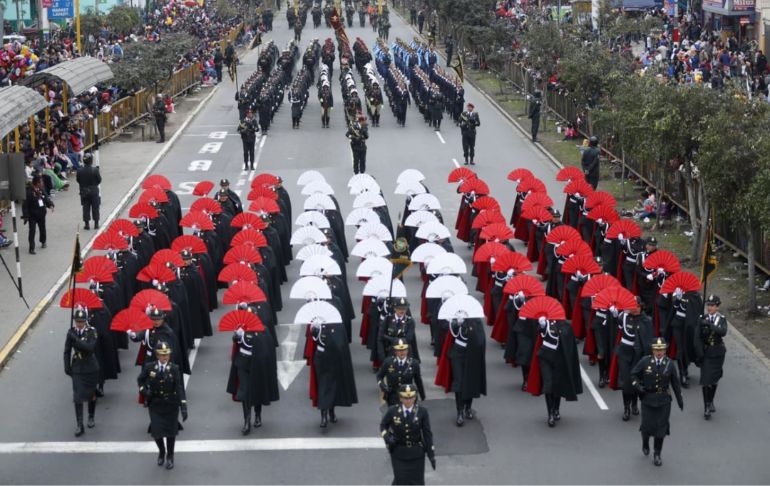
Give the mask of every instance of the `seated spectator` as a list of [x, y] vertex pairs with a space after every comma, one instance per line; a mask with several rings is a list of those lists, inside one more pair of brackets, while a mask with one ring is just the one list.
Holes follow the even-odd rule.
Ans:
[[645, 191], [641, 195], [636, 207], [634, 209], [634, 218], [640, 220], [646, 220], [656, 217], [656, 202], [654, 193]]

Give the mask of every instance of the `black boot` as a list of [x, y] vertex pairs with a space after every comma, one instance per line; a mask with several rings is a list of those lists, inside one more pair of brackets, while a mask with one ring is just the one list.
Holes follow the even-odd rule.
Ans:
[[328, 424], [328, 414], [326, 410], [321, 410], [321, 418], [320, 427], [322, 428], [326, 428]]
[[661, 466], [662, 464], [661, 454], [663, 442], [664, 438], [654, 438], [654, 457], [653, 461], [655, 466]]
[[242, 402], [243, 415], [244, 419], [244, 424], [241, 431], [244, 436], [249, 434], [251, 430], [250, 409], [250, 405], [245, 402]]
[[458, 410], [457, 415], [456, 422], [456, 426], [461, 427], [464, 425], [464, 421], [465, 421], [464, 417], [463, 412], [462, 410]]
[[716, 410], [714, 406], [714, 397], [716, 392], [717, 386], [717, 384], [715, 384], [710, 386], [709, 403], [709, 410], [712, 414], [716, 412]]
[[549, 427], [554, 427], [556, 421], [553, 415], [553, 400], [551, 395], [545, 393], [545, 397], [548, 413], [548, 418], [547, 422]]
[[642, 451], [645, 456], [648, 456], [650, 451], [649, 444], [649, 435], [643, 434], [642, 435]]
[[558, 421], [560, 420], [560, 406], [561, 396], [553, 396], [553, 411], [552, 413], [555, 420]]
[[90, 230], [89, 222], [87, 220], [84, 225], [84, 230]]
[[261, 412], [262, 408], [261, 404], [254, 406], [254, 411], [255, 415], [253, 424], [254, 428], [256, 428], [261, 427], [262, 423], [261, 420]]
[[459, 427], [464, 425], [464, 403], [461, 398], [459, 393], [455, 393], [455, 399], [457, 415], [456, 424]]
[[167, 448], [167, 452], [166, 463], [165, 467], [168, 471], [174, 468], [174, 455], [175, 437], [166, 437]]
[[527, 390], [529, 367], [527, 366], [522, 366], [522, 375], [523, 381], [521, 387], [522, 392]]
[[624, 421], [628, 421], [630, 418], [630, 401], [631, 401], [627, 394], [623, 393], [623, 401], [624, 409], [622, 417], [623, 422]]
[[100, 227], [99, 222], [98, 220], [94, 220], [94, 229], [99, 229]]
[[76, 423], [75, 436], [78, 437], [82, 436], [84, 434], [83, 417], [83, 402], [75, 402]]
[[159, 438], [154, 440], [158, 448], [159, 452], [157, 459], [157, 466], [163, 466], [165, 462], [166, 455], [166, 451], [163, 439]]
[[468, 165], [469, 163], [467, 155], [464, 159], [464, 165]]
[[329, 411], [329, 419], [331, 423], [337, 423], [337, 419], [334, 408], [331, 408]]
[[599, 388], [603, 388], [608, 384], [605, 380], [605, 369], [604, 360], [600, 358], [599, 363], [599, 375], [598, 386]]
[[687, 372], [687, 371], [681, 361], [679, 361], [678, 364], [681, 380], [681, 384], [682, 388], [689, 388], [689, 378]]
[[90, 400], [88, 403], [88, 412], [87, 427], [90, 428], [94, 428], [95, 426], [94, 415], [95, 417], [96, 400], [94, 399], [95, 400]]

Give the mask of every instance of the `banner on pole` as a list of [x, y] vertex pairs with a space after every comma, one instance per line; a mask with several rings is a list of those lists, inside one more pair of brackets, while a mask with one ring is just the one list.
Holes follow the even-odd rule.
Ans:
[[51, 0], [52, 5], [49, 9], [48, 16], [49, 19], [65, 19], [74, 17], [74, 4], [73, 0]]

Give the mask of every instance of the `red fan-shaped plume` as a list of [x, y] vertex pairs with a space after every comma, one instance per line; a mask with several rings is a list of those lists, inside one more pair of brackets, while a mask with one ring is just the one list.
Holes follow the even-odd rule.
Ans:
[[526, 302], [519, 312], [519, 316], [529, 319], [539, 319], [543, 317], [549, 320], [562, 320], [566, 318], [566, 314], [562, 305], [558, 300], [548, 296], [537, 296]]
[[575, 166], [568, 166], [563, 168], [557, 173], [556, 180], [561, 182], [568, 181], [572, 181], [576, 180], [585, 179], [585, 176], [580, 168]]
[[129, 218], [143, 218], [152, 219], [158, 217], [158, 212], [156, 208], [147, 203], [138, 202], [131, 207], [129, 211]]
[[248, 245], [239, 245], [228, 250], [224, 257], [224, 264], [228, 265], [232, 263], [242, 263], [257, 264], [262, 262], [262, 256], [254, 248]]
[[619, 220], [620, 218], [616, 210], [612, 206], [599, 205], [590, 210], [588, 214], [587, 213], [587, 218], [596, 221], [600, 220], [605, 223], [613, 223]]
[[680, 271], [681, 267], [679, 260], [672, 252], [665, 250], [657, 250], [645, 259], [644, 264], [645, 269], [650, 270], [654, 270], [662, 268], [666, 274], [670, 275]]
[[171, 248], [174, 251], [180, 253], [184, 250], [188, 250], [195, 254], [207, 253], [208, 249], [202, 239], [196, 236], [190, 235], [181, 235], [173, 240]]
[[591, 257], [593, 253], [589, 245], [581, 239], [577, 238], [575, 239], [567, 240], [556, 248], [556, 253], [560, 256], [566, 257], [568, 258], [575, 255], [585, 255]]
[[470, 169], [465, 167], [460, 167], [451, 171], [448, 177], [448, 183], [454, 183], [461, 182], [475, 178], [476, 178], [476, 173]]
[[162, 249], [157, 251], [151, 258], [150, 263], [159, 263], [164, 265], [170, 261], [175, 267], [180, 267], [184, 265], [184, 261], [179, 253], [171, 249]]
[[75, 288], [67, 291], [62, 297], [59, 304], [63, 308], [73, 308], [98, 309], [103, 307], [101, 299], [94, 293], [88, 289], [82, 288]]
[[108, 231], [112, 232], [116, 232], [120, 235], [124, 237], [137, 237], [139, 234], [138, 230], [134, 224], [130, 220], [126, 219], [117, 219], [110, 224]]
[[222, 304], [233, 304], [259, 302], [263, 302], [267, 300], [266, 296], [264, 293], [254, 282], [241, 280], [232, 285], [224, 292]]
[[506, 222], [505, 218], [499, 210], [493, 209], [479, 211], [477, 216], [473, 219], [472, 226], [473, 229], [479, 229], [491, 224], [495, 224], [500, 223], [505, 224]]
[[546, 208], [542, 206], [533, 205], [522, 211], [521, 216], [523, 218], [532, 221], [537, 221], [541, 222], [546, 221], [551, 221], [553, 217], [550, 211]]
[[525, 168], [517, 168], [508, 173], [507, 178], [508, 180], [521, 182], [526, 179], [534, 177], [531, 171]]
[[280, 212], [280, 208], [277, 203], [277, 202], [264, 197], [259, 197], [252, 202], [249, 207], [249, 211], [257, 213], [276, 213]]
[[153, 202], [158, 203], [164, 203], [168, 202], [169, 198], [164, 190], [158, 187], [152, 187], [154, 188], [147, 189], [143, 191], [138, 200], [138, 202], [143, 203], [147, 203], [149, 204]]
[[660, 289], [659, 293], [664, 294], [674, 293], [677, 288], [681, 289], [684, 292], [691, 292], [700, 290], [701, 283], [697, 276], [687, 271], [680, 271], [668, 277]]
[[574, 274], [579, 271], [582, 275], [597, 274], [601, 272], [601, 268], [591, 256], [580, 254], [582, 255], [575, 255], [565, 261], [561, 268], [562, 273], [569, 274]]
[[205, 197], [201, 197], [193, 202], [190, 207], [190, 211], [199, 211], [208, 214], [219, 214], [222, 212], [222, 208], [220, 204], [215, 200], [211, 198]]
[[530, 193], [524, 200], [522, 204], [522, 211], [535, 206], [540, 206], [546, 208], [553, 206], [553, 200], [544, 192]]
[[251, 228], [257, 230], [261, 230], [267, 228], [267, 223], [258, 216], [252, 213], [243, 212], [238, 214], [233, 218], [231, 222], [231, 226], [238, 228]]
[[235, 234], [231, 241], [231, 247], [234, 247], [246, 244], [255, 248], [260, 248], [268, 246], [266, 238], [263, 234], [253, 229], [244, 229]]
[[280, 183], [280, 179], [272, 174], [266, 173], [262, 173], [255, 177], [251, 184], [252, 189], [261, 186], [275, 186]]
[[591, 185], [587, 183], [585, 179], [574, 179], [563, 188], [563, 193], [572, 195], [575, 194], [579, 194], [583, 197], [590, 196], [594, 191]]
[[88, 258], [84, 261], [82, 270], [76, 274], [76, 283], [87, 283], [92, 281], [100, 283], [108, 283], [113, 281], [113, 274], [118, 270], [114, 262], [103, 256], [96, 256]]
[[142, 311], [146, 311], [150, 309], [156, 308], [161, 310], [167, 312], [172, 310], [172, 305], [170, 299], [163, 292], [153, 289], [147, 289], [139, 292], [131, 299], [130, 306], [131, 307], [137, 308]]
[[213, 230], [214, 226], [213, 221], [205, 213], [198, 211], [192, 211], [184, 215], [179, 224], [183, 227], [206, 231]]
[[485, 240], [504, 241], [508, 240], [514, 237], [514, 232], [506, 223], [494, 223], [486, 226], [481, 230], [480, 238]]
[[527, 297], [545, 296], [545, 290], [540, 280], [530, 275], [522, 274], [524, 275], [518, 275], [510, 279], [506, 284], [502, 292], [512, 295], [518, 294], [521, 291]]
[[533, 176], [533, 177], [526, 179], [522, 180], [517, 188], [517, 192], [545, 193], [547, 193], [547, 189], [543, 181]]
[[158, 187], [164, 190], [171, 190], [172, 188], [171, 182], [164, 176], [157, 174], [149, 176], [143, 181], [142, 188], [147, 189], [155, 187]]
[[635, 296], [628, 290], [620, 286], [616, 286], [602, 289], [595, 297], [592, 303], [592, 309], [610, 309], [612, 306], [619, 310], [632, 309], [638, 307], [638, 306]]
[[459, 192], [467, 194], [473, 192], [479, 195], [485, 195], [490, 193], [488, 185], [482, 180], [478, 178], [474, 178], [466, 181], [461, 184], [459, 188]]
[[231, 283], [235, 281], [239, 281], [256, 282], [258, 278], [256, 273], [250, 266], [237, 263], [233, 263], [224, 267], [217, 277], [219, 282]]
[[568, 225], [559, 225], [552, 229], [548, 234], [546, 238], [546, 242], [553, 244], [561, 244], [567, 241], [581, 238], [580, 233], [574, 228]]
[[128, 249], [128, 242], [116, 232], [105, 232], [98, 235], [94, 241], [93, 248], [97, 250], [110, 251], [119, 251]]
[[245, 310], [236, 310], [226, 313], [219, 322], [218, 330], [221, 332], [232, 332], [238, 329], [242, 328], [246, 331], [252, 331], [261, 332], [265, 329], [263, 324], [259, 318], [254, 314]]
[[110, 327], [111, 331], [124, 332], [130, 330], [136, 332], [151, 329], [153, 325], [152, 321], [144, 311], [135, 307], [129, 307], [117, 313], [113, 318]]
[[475, 200], [472, 204], [472, 208], [479, 210], [488, 210], [493, 209], [500, 210], [500, 205], [498, 201], [494, 198], [489, 196], [484, 196]]
[[615, 199], [609, 192], [603, 191], [596, 191], [588, 197], [585, 204], [586, 208], [591, 209], [598, 206], [604, 206], [615, 207], [617, 203]]
[[483, 262], [488, 263], [492, 257], [496, 258], [500, 255], [511, 251], [509, 248], [500, 242], [489, 241], [478, 247], [473, 256], [473, 262], [478, 263]]
[[607, 239], [617, 239], [622, 234], [624, 239], [629, 239], [641, 237], [642, 231], [637, 223], [629, 219], [619, 219], [619, 220], [611, 224], [605, 236]]
[[258, 186], [250, 191], [248, 194], [247, 199], [251, 201], [255, 200], [258, 198], [263, 197], [274, 201], [278, 199], [278, 194], [268, 186]]
[[614, 277], [608, 274], [599, 274], [591, 277], [584, 285], [581, 291], [581, 297], [592, 297], [594, 296], [604, 289], [615, 286], [621, 286], [620, 282]]
[[162, 263], [156, 261], [150, 263], [141, 270], [137, 275], [136, 279], [145, 282], [152, 282], [156, 280], [163, 283], [176, 280], [176, 276], [175, 272], [167, 267]]
[[516, 273], [522, 273], [532, 269], [532, 263], [523, 254], [513, 251], [509, 251], [508, 253], [504, 253], [498, 256], [492, 266], [492, 271], [497, 272], [507, 272], [508, 270], [512, 270]]
[[215, 184], [211, 181], [205, 180], [196, 184], [193, 190], [193, 195], [198, 196], [207, 196], [213, 188]]

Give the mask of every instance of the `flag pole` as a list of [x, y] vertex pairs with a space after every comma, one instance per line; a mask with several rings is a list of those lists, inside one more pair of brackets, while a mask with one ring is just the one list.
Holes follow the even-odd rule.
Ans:
[[69, 288], [71, 302], [69, 303], [71, 311], [70, 314], [70, 328], [74, 327], [74, 293], [76, 281], [76, 273], [78, 273], [82, 264], [80, 252], [79, 231], [79, 224], [78, 224], [73, 252], [73, 256], [71, 264]]

